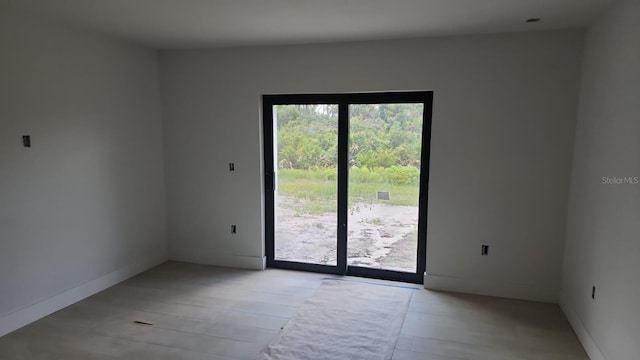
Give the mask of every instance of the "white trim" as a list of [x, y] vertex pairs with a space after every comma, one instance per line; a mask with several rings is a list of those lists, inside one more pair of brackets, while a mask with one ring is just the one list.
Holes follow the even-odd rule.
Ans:
[[169, 260], [176, 261], [199, 264], [225, 267], [234, 268], [256, 270], [264, 270], [266, 267], [266, 257], [264, 256], [260, 257], [228, 254], [212, 256], [199, 254], [199, 256], [170, 256]]
[[161, 256], [154, 256], [147, 259], [146, 261], [135, 264], [131, 264], [63, 292], [18, 310], [11, 313], [5, 314], [0, 317], [0, 336], [3, 336], [26, 325], [86, 298], [127, 279], [162, 263], [168, 260], [165, 253]]
[[518, 283], [509, 283], [502, 281], [497, 281], [492, 279], [478, 278], [461, 278], [450, 276], [431, 274], [424, 273], [424, 289], [456, 292], [508, 298], [553, 303], [557, 303], [558, 299], [556, 293], [543, 288], [536, 284]]
[[587, 330], [577, 314], [568, 303], [564, 296], [561, 295], [560, 300], [560, 306], [565, 315], [568, 320], [581, 343], [587, 354], [591, 360], [606, 360], [606, 358], [600, 350], [597, 344]]

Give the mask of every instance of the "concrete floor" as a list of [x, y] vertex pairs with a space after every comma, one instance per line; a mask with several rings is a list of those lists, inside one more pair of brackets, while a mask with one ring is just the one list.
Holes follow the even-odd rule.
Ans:
[[[173, 262], [168, 262], [1, 338], [0, 343], [0, 359], [203, 359], [216, 360], [253, 359], [328, 275], [279, 270], [245, 271]], [[588, 358], [558, 305], [479, 296], [436, 292], [421, 289], [414, 292], [393, 357], [397, 360], [509, 359], [584, 360]], [[135, 319], [153, 322], [152, 326], [134, 324]]]

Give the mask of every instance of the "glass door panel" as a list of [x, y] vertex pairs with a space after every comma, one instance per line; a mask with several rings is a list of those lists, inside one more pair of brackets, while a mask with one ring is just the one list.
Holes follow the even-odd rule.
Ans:
[[275, 188], [274, 197], [274, 259], [278, 261], [337, 266], [337, 202], [338, 186], [337, 182], [338, 136], [338, 104], [299, 104], [297, 105], [273, 105], [274, 147]]
[[377, 104], [349, 104], [349, 144], [347, 252], [347, 265], [353, 266], [410, 273], [416, 273], [417, 269], [420, 180], [424, 105], [419, 103]]

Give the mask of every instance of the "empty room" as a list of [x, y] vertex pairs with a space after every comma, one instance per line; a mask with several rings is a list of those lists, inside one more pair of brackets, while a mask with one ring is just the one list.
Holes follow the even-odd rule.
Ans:
[[396, 360], [640, 360], [640, 39], [640, 0], [245, 0], [0, 0], [0, 359], [146, 359], [279, 360], [331, 359]]

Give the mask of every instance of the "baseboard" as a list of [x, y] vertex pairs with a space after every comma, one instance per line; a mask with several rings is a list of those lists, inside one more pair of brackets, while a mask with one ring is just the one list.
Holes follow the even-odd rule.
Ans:
[[11, 313], [4, 315], [0, 318], [0, 336], [3, 336], [35, 321], [64, 308], [99, 292], [162, 263], [168, 260], [165, 253], [163, 255], [151, 257], [142, 262], [126, 266], [80, 285]]
[[197, 256], [179, 255], [170, 255], [169, 260], [199, 264], [243, 269], [256, 270], [264, 270], [266, 267], [266, 257], [260, 257], [228, 254], [213, 256], [203, 256], [201, 254]]
[[503, 281], [494, 281], [481, 278], [462, 278], [447, 276], [430, 274], [424, 273], [424, 289], [456, 292], [481, 295], [492, 296], [524, 300], [553, 303], [558, 303], [557, 295], [553, 292], [540, 288], [536, 285], [521, 283], [507, 283]]
[[560, 306], [565, 315], [568, 320], [581, 343], [587, 354], [591, 360], [606, 360], [606, 357], [603, 355], [598, 346], [585, 327], [577, 313], [573, 311], [567, 300], [562, 295], [560, 298]]

